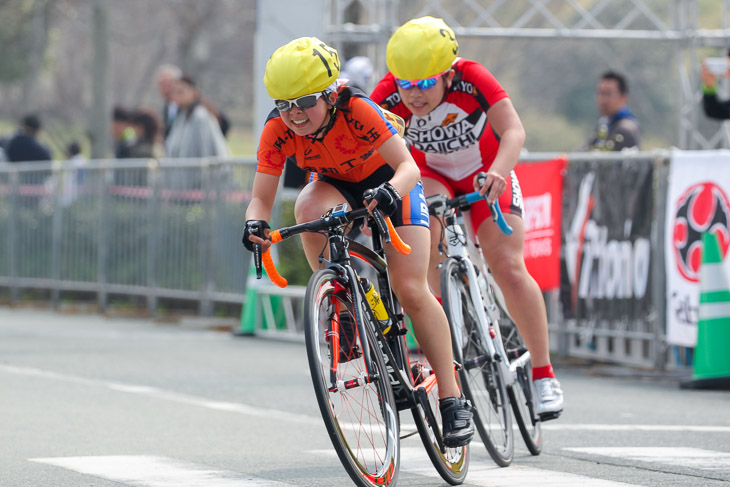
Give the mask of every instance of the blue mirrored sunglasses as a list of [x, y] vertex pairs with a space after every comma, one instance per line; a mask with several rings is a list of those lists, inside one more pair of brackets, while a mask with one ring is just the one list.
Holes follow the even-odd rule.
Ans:
[[313, 94], [305, 95], [292, 100], [275, 100], [275, 107], [281, 112], [287, 112], [291, 110], [294, 105], [303, 110], [312, 108], [316, 105], [319, 98], [324, 95], [324, 92], [319, 92]]
[[422, 90], [426, 90], [434, 87], [439, 79], [444, 73], [441, 73], [429, 78], [418, 80], [413, 81], [402, 79], [397, 79], [397, 82], [400, 87], [407, 90], [412, 88], [417, 87]]

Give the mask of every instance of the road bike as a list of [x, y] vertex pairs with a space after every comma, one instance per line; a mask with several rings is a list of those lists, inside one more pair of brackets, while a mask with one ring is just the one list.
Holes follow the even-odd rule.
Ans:
[[[509, 403], [528, 450], [535, 456], [542, 450], [542, 436], [540, 419], [535, 412], [535, 389], [531, 379], [531, 364], [530, 355], [517, 328], [506, 309], [503, 296], [484, 260], [478, 242], [468, 239], [458, 220], [458, 213], [468, 210], [472, 204], [484, 198], [476, 191], [450, 199], [443, 195], [434, 195], [427, 198], [430, 213], [443, 221], [442, 234], [446, 242], [446, 249], [442, 238], [439, 248], [446, 258], [440, 267], [442, 302], [450, 323], [455, 360], [462, 364], [459, 374], [463, 393], [474, 407], [475, 425], [484, 444], [493, 460], [499, 465], [505, 467], [513, 461], [514, 437]], [[505, 234], [512, 234], [512, 228], [506, 223], [498, 205], [492, 204], [490, 208], [494, 220]]]
[[[407, 329], [401, 307], [390, 287], [384, 244], [390, 242], [400, 252], [407, 253], [411, 250], [399, 237], [389, 218], [383, 218], [377, 207], [370, 215], [366, 209], [347, 211], [347, 204], [341, 204], [331, 209], [319, 219], [270, 232], [273, 243], [304, 232], [316, 232], [326, 236], [327, 243], [319, 257], [322, 268], [316, 271], [309, 280], [305, 297], [305, 339], [309, 365], [318, 404], [330, 438], [342, 464], [355, 484], [362, 487], [395, 485], [400, 466], [400, 439], [416, 433], [401, 431], [400, 411], [411, 410], [417, 430], [434, 466], [443, 479], [451, 485], [463, 484], [469, 465], [469, 447], [448, 448], [444, 445], [440, 427], [442, 423], [438, 402], [438, 385], [426, 359], [409, 353], [405, 337]], [[367, 221], [373, 233], [373, 250], [346, 237], [347, 227]], [[254, 251], [254, 261], [259, 268], [261, 260], [272, 282], [283, 287], [287, 282], [278, 274], [268, 251], [261, 256], [260, 247]], [[375, 284], [357, 275], [352, 265], [352, 258], [357, 258], [374, 269], [377, 276]]]

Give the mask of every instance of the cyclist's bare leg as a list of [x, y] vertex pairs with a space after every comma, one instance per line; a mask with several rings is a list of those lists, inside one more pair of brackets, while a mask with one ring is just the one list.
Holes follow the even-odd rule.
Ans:
[[509, 236], [503, 234], [491, 219], [485, 220], [478, 229], [478, 237], [483, 254], [496, 281], [504, 295], [507, 307], [519, 330], [531, 355], [532, 364], [534, 368], [550, 365], [547, 315], [544, 300], [538, 285], [526, 269], [523, 256], [524, 238], [524, 221], [518, 216], [505, 213], [504, 216], [508, 224], [513, 227], [514, 233]]
[[402, 239], [412, 247], [410, 255], [402, 255], [389, 245], [386, 249], [392, 287], [405, 311], [411, 319], [418, 342], [429, 361], [437, 377], [439, 385], [439, 398], [459, 397], [461, 394], [455, 379], [453, 369], [453, 358], [449, 326], [443, 309], [429, 290], [426, 279], [428, 265], [429, 243], [429, 230], [421, 226], [400, 226], [397, 230]]
[[[437, 297], [441, 298], [440, 279], [440, 268], [437, 266], [442, 262], [443, 258], [439, 251], [438, 246], [442, 233], [442, 225], [438, 220], [442, 220], [431, 215], [430, 220], [431, 243], [430, 248], [430, 258], [427, 277], [431, 292]], [[450, 195], [449, 190], [440, 182], [431, 178], [423, 177], [422, 181], [424, 188], [424, 196], [430, 196], [436, 194], [441, 194]]]
[[[338, 204], [346, 202], [344, 197], [334, 186], [322, 181], [315, 181], [305, 186], [297, 198], [295, 205], [295, 218], [298, 224], [318, 219], [327, 211]], [[320, 264], [318, 258], [326, 243], [325, 237], [316, 233], [306, 232], [301, 234], [302, 246], [311, 269], [316, 270], [320, 268]]]

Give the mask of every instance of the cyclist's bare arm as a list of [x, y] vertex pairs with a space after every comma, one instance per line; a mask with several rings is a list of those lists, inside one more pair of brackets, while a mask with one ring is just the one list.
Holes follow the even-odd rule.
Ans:
[[[256, 173], [254, 180], [252, 192], [252, 198], [246, 212], [246, 220], [260, 220], [269, 221], [278, 186], [279, 176], [263, 173]], [[252, 242], [261, 244], [264, 252], [270, 247], [271, 242], [252, 235], [250, 238]]]
[[487, 188], [491, 187], [488, 197], [488, 203], [494, 203], [506, 188], [506, 178], [516, 165], [525, 140], [525, 131], [518, 115], [509, 98], [504, 98], [488, 108], [487, 115], [489, 121], [495, 131], [500, 137], [499, 149], [495, 158], [487, 173], [487, 179], [482, 189], [482, 194], [486, 194]]
[[[395, 135], [391, 137], [377, 149], [379, 153], [388, 164], [395, 170], [395, 174], [390, 181], [391, 185], [402, 195], [407, 195], [419, 181], [421, 176], [418, 167], [400, 136]], [[372, 209], [377, 203], [371, 202], [368, 208]]]

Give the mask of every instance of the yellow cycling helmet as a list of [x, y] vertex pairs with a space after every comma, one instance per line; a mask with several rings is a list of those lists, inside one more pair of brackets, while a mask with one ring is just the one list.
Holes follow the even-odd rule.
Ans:
[[386, 61], [389, 70], [396, 78], [410, 80], [420, 80], [434, 76], [450, 69], [458, 54], [458, 45], [453, 30], [440, 18], [427, 16], [408, 21], [396, 30], [388, 42], [386, 52]]
[[276, 50], [267, 63], [264, 81], [269, 96], [275, 99], [289, 100], [305, 95], [320, 92], [336, 81], [340, 71], [340, 64], [337, 51], [315, 37], [303, 37], [294, 40]]

